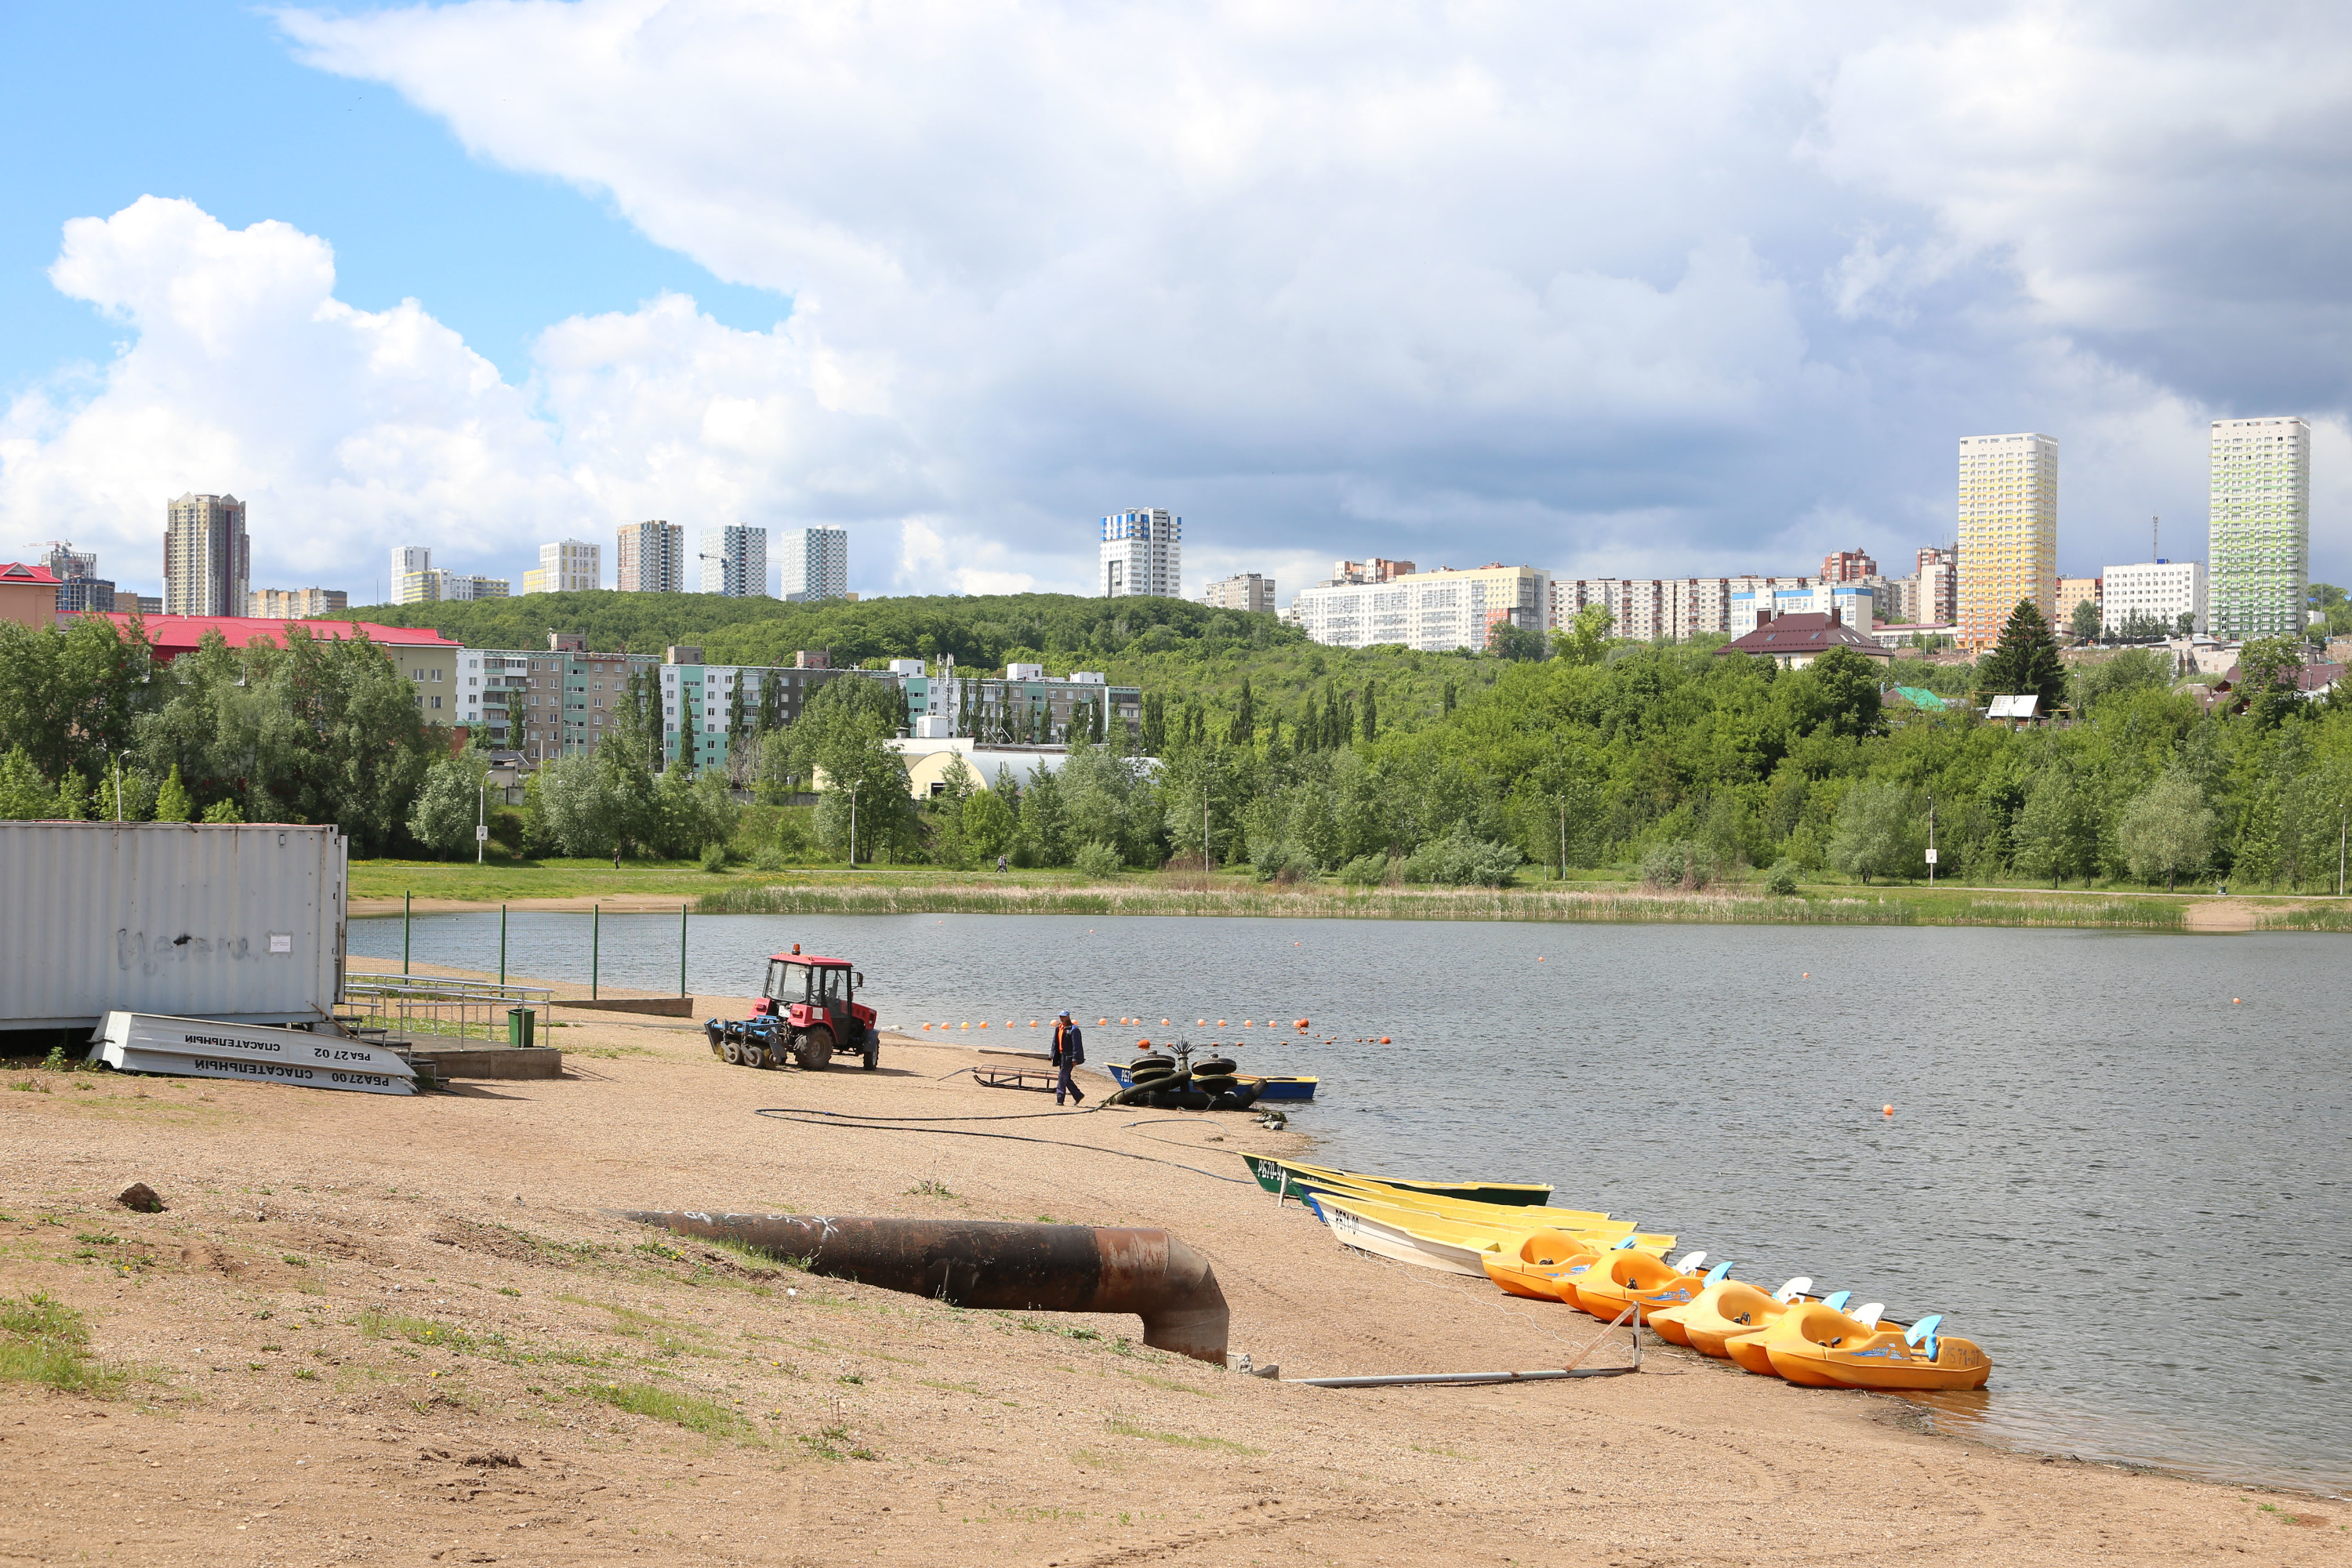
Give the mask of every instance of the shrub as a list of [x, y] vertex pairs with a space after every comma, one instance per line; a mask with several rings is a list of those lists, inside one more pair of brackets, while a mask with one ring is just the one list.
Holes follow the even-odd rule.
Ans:
[[1640, 866], [1642, 879], [1651, 887], [1662, 889], [1700, 890], [1710, 881], [1713, 868], [1710, 858], [1703, 847], [1690, 840], [1673, 840], [1655, 844], [1643, 853]]
[[1387, 876], [1390, 863], [1384, 855], [1368, 854], [1349, 861], [1339, 872], [1339, 880], [1346, 885], [1367, 887], [1381, 885]]
[[1115, 876], [1123, 868], [1123, 862], [1118, 851], [1107, 845], [1091, 842], [1080, 848], [1074, 861], [1077, 868], [1090, 879], [1106, 879]]
[[1764, 881], [1767, 891], [1779, 896], [1794, 896], [1798, 890], [1798, 868], [1794, 860], [1784, 858], [1774, 864]]
[[727, 847], [723, 842], [712, 841], [706, 846], [699, 858], [700, 868], [704, 872], [714, 873], [724, 872], [729, 858]]
[[753, 857], [752, 865], [756, 870], [765, 873], [780, 872], [786, 868], [786, 858], [779, 847], [772, 844], [760, 848]]
[[1404, 877], [1409, 881], [1456, 886], [1500, 886], [1507, 883], [1523, 858], [1516, 847], [1473, 837], [1458, 829], [1454, 834], [1425, 845], [1405, 863]]

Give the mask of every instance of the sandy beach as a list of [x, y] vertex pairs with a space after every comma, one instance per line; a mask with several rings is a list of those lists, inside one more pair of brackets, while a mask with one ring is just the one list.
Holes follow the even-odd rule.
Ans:
[[[1211, 1258], [1234, 1313], [1233, 1347], [1292, 1376], [1558, 1366], [1599, 1328], [1583, 1315], [1339, 1249], [1297, 1205], [1279, 1208], [1244, 1176], [1239, 1152], [1307, 1153], [1309, 1141], [1225, 1117], [1120, 1110], [1055, 1114], [1049, 1096], [975, 1087], [973, 1049], [889, 1037], [879, 1071], [756, 1072], [716, 1062], [689, 1026], [598, 1016], [558, 1030], [567, 1075], [394, 1100], [250, 1084], [17, 1071], [0, 1093], [0, 1295], [45, 1291], [87, 1314], [94, 1352], [124, 1376], [101, 1395], [0, 1382], [0, 1450], [16, 1501], [0, 1519], [0, 1560], [237, 1563], [676, 1561], [696, 1563], [1780, 1563], [2344, 1562], [2352, 1510], [2287, 1496], [1993, 1449], [1930, 1433], [1902, 1399], [1791, 1387], [1657, 1345], [1637, 1376], [1517, 1386], [1339, 1392], [1244, 1376], [1140, 1346], [1134, 1318], [972, 1311], [803, 1274], [611, 1217], [614, 1208], [702, 1208], [1163, 1226]], [[131, 1181], [150, 1183], [169, 1209], [133, 1215], [110, 1201]], [[824, 1126], [825, 1111], [911, 1119], [888, 1127]]]

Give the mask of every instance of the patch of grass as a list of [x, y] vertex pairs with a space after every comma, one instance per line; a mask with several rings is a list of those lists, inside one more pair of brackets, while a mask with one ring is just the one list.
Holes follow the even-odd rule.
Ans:
[[655, 1057], [661, 1054], [649, 1047], [632, 1045], [616, 1046], [568, 1046], [564, 1047], [565, 1054], [570, 1057], [601, 1059], [616, 1059], [634, 1057]]
[[926, 1179], [906, 1190], [905, 1195], [940, 1197], [950, 1197], [954, 1195], [945, 1184], [932, 1179]]
[[288, 1254], [282, 1256], [282, 1261], [289, 1266], [298, 1268], [306, 1268], [310, 1267], [309, 1259], [299, 1255]]
[[846, 1426], [836, 1424], [824, 1428], [820, 1433], [800, 1436], [796, 1440], [819, 1458], [832, 1462], [851, 1458], [878, 1461], [880, 1455], [869, 1447], [855, 1444]]
[[1070, 1460], [1080, 1468], [1112, 1472], [1122, 1472], [1128, 1468], [1126, 1462], [1119, 1457], [1091, 1449], [1081, 1448], [1072, 1450], [1069, 1455]]
[[498, 1289], [498, 1293], [509, 1297], [519, 1297], [522, 1294], [518, 1289], [508, 1287], [501, 1287]]
[[362, 1311], [356, 1325], [362, 1337], [375, 1339], [401, 1338], [419, 1346], [447, 1349], [460, 1355], [477, 1349], [473, 1338], [464, 1331], [430, 1320], [385, 1312], [371, 1307]]
[[673, 1262], [686, 1262], [687, 1254], [664, 1243], [648, 1241], [636, 1244], [633, 1248], [634, 1252], [663, 1261]]
[[101, 1396], [114, 1393], [126, 1379], [121, 1371], [101, 1365], [89, 1352], [88, 1322], [77, 1310], [38, 1291], [0, 1300], [0, 1380], [39, 1384], [63, 1392]]
[[918, 1384], [945, 1391], [964, 1393], [980, 1396], [983, 1392], [978, 1385], [970, 1383], [953, 1382], [927, 1378], [916, 1379]]
[[1143, 1384], [1165, 1390], [1181, 1393], [1201, 1397], [1215, 1397], [1206, 1391], [1181, 1383], [1143, 1373], [1129, 1371], [1120, 1374]]
[[318, 1381], [320, 1373], [315, 1370], [309, 1368], [299, 1368], [294, 1371], [293, 1375], [297, 1380], [310, 1381]]
[[1118, 1417], [1107, 1420], [1107, 1429], [1116, 1435], [1139, 1438], [1172, 1446], [1244, 1456], [1261, 1456], [1265, 1450], [1223, 1438], [1153, 1430]]
[[120, 1245], [121, 1238], [104, 1232], [78, 1233], [77, 1239], [86, 1244], [96, 1246], [111, 1246]]
[[647, 1384], [589, 1384], [581, 1391], [591, 1397], [626, 1412], [670, 1423], [708, 1436], [748, 1442], [757, 1442], [757, 1433], [747, 1420], [715, 1401], [702, 1396], [673, 1392]]
[[836, 1376], [835, 1381], [840, 1384], [862, 1387], [866, 1382], [866, 1376], [859, 1373], [849, 1373]]

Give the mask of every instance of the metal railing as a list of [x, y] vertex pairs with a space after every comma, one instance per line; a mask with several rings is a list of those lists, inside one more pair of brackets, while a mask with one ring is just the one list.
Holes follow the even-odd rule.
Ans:
[[533, 1039], [543, 1038], [553, 997], [549, 988], [442, 977], [374, 975], [348, 980], [343, 987], [344, 1022], [358, 1028], [404, 1037], [422, 1035], [496, 1040], [505, 1037], [509, 1010], [521, 1006], [535, 1012]]

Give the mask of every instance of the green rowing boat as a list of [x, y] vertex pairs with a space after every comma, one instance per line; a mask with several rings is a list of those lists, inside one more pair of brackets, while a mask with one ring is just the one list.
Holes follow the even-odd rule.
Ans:
[[1333, 1187], [1339, 1184], [1370, 1183], [1428, 1195], [1507, 1205], [1541, 1205], [1547, 1204], [1554, 1192], [1553, 1185], [1485, 1182], [1441, 1183], [1374, 1176], [1269, 1157], [1244, 1154], [1252, 1174], [1264, 1190], [1277, 1196]]

